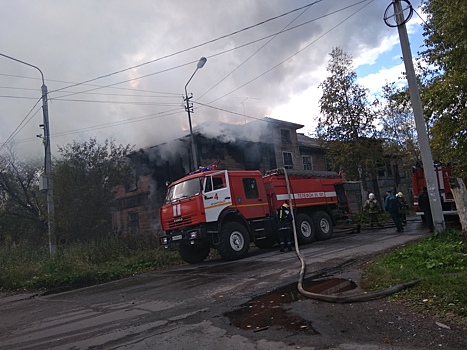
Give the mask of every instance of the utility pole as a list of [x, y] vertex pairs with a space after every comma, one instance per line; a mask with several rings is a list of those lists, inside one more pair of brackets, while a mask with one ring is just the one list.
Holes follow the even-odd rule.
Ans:
[[[418, 84], [413, 64], [412, 56], [405, 23], [410, 19], [413, 9], [408, 1], [403, 0], [408, 6], [405, 10], [409, 9], [409, 16], [404, 19], [404, 10], [401, 4], [401, 0], [392, 0], [393, 8], [399, 35], [409, 89], [417, 132], [421, 155], [424, 168], [424, 172], [433, 220], [435, 232], [443, 232], [445, 229], [445, 224], [438, 185], [435, 172], [434, 165], [427, 132], [419, 91]], [[388, 18], [385, 13], [385, 21], [387, 25], [392, 26], [387, 22]]]
[[49, 251], [51, 256], [55, 255], [56, 249], [55, 224], [55, 218], [53, 194], [53, 185], [51, 175], [52, 171], [51, 166], [51, 158], [50, 135], [48, 109], [48, 92], [43, 73], [38, 67], [23, 61], [0, 53], [1, 56], [34, 68], [40, 72], [42, 80], [42, 84], [41, 88], [42, 96], [43, 122], [44, 134], [43, 142], [45, 150], [44, 173], [45, 182], [42, 189], [46, 190], [47, 201], [48, 223]]
[[192, 93], [189, 97], [187, 90], [187, 87], [190, 82], [198, 70], [204, 66], [207, 61], [206, 57], [201, 57], [197, 64], [197, 67], [186, 84], [185, 87], [185, 98], [186, 106], [185, 108], [188, 114], [189, 125], [191, 142], [191, 146], [193, 162], [193, 169], [194, 171], [198, 170], [197, 154], [196, 149], [196, 145], [192, 127], [191, 117], [191, 113], [193, 113], [193, 106], [190, 102], [190, 100], [193, 96]]

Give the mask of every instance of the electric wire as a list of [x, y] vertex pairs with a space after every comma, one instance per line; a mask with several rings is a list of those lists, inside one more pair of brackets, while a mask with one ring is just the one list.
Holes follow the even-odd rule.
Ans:
[[[357, 5], [368, 1], [372, 2], [375, 0], [362, 0], [358, 2], [344, 7], [332, 12], [326, 14], [292, 27], [286, 29], [246, 43], [223, 51], [206, 57], [210, 59], [213, 58], [256, 43], [278, 35], [298, 28], [324, 18], [345, 10], [352, 7]], [[59, 96], [54, 98], [57, 99], [72, 96], [77, 94], [86, 93], [94, 91], [105, 88], [114, 87], [126, 83], [150, 77], [152, 76], [170, 71], [197, 63], [199, 61], [191, 61], [174, 67], [151, 73], [137, 77], [114, 83], [105, 85], [91, 89]], [[66, 88], [62, 88], [51, 91], [51, 92], [55, 92], [60, 91]], [[80, 85], [79, 83], [73, 86]], [[308, 5], [311, 6], [312, 4]]]
[[[336, 25], [332, 27], [317, 38], [309, 43], [304, 47], [266, 71], [235, 89], [224, 95], [216, 99], [209, 102], [209, 104], [213, 103], [237, 91], [247, 85], [255, 81], [278, 67], [298, 54], [305, 50], [312, 45], [338, 27], [355, 15], [373, 2], [375, 0], [370, 0], [369, 2], [356, 11], [351, 14], [343, 20]], [[346, 7], [345, 9], [367, 1], [369, 0], [363, 0], [357, 3]]]
[[[209, 89], [202, 94], [199, 98], [200, 99], [204, 96], [211, 91], [221, 83], [228, 77], [243, 66], [245, 64], [260, 51], [272, 41], [280, 34], [286, 30], [289, 26], [305, 13], [310, 7], [307, 7], [297, 16], [290, 22], [279, 32], [275, 34], [265, 43], [252, 54], [249, 56], [240, 64], [229, 73], [226, 75], [218, 82]], [[317, 3], [316, 1], [315, 4]]]
[[[37, 100], [37, 101], [28, 113], [23, 119], [21, 122], [10, 135], [0, 146], [0, 151], [2, 151], [7, 144], [26, 126], [29, 122], [40, 110], [40, 108], [33, 114], [31, 115], [31, 114], [41, 100], [41, 98]], [[25, 120], [29, 117], [27, 121]]]
[[247, 27], [241, 29], [208, 41], [193, 46], [153, 60], [149, 61], [127, 68], [107, 74], [79, 83], [66, 87], [57, 89], [50, 92], [56, 92], [73, 87], [105, 78], [137, 68], [180, 54], [212, 43], [243, 32], [264, 24], [305, 8], [313, 5], [324, 0], [318, 0], [311, 3], [298, 8], [287, 12], [277, 16], [272, 17], [268, 19]]
[[[241, 47], [272, 37], [276, 36], [281, 33], [294, 29], [309, 23], [357, 5], [361, 3], [369, 1], [368, 3], [335, 26], [326, 32], [317, 39], [313, 41], [305, 47], [298, 51], [270, 69], [236, 89], [210, 102], [210, 104], [221, 99], [263, 76], [304, 50], [321, 38], [340, 25], [374, 1], [375, 0], [363, 0], [358, 2], [317, 18], [268, 36], [240, 46]], [[66, 134], [78, 133], [84, 130], [88, 131], [105, 127], [117, 126], [120, 125], [139, 121], [152, 115], [142, 116], [144, 117], [133, 118], [122, 123], [118, 122], [103, 124], [86, 128], [73, 130], [68, 131]], [[195, 61], [150, 74], [121, 82], [98, 87], [90, 90], [79, 92], [80, 93], [85, 93], [96, 90], [101, 88], [112, 87], [116, 85], [150, 76], [191, 64], [195, 62]], [[217, 108], [226, 112], [239, 115], [253, 119], [262, 120], [265, 118], [257, 118], [240, 114], [230, 111]], [[79, 94], [77, 93], [66, 95], [51, 99], [52, 100], [59, 100], [70, 95]], [[210, 56], [212, 57], [232, 51], [234, 49], [230, 49], [223, 52]], [[166, 115], [158, 115], [162, 113], [169, 113], [172, 111], [162, 111], [164, 112], [159, 112], [157, 117], [161, 117]], [[212, 108], [216, 108], [217, 107], [210, 106], [194, 101], [195, 103]], [[318, 2], [313, 3], [295, 10], [296, 11], [312, 5]], [[71, 86], [82, 85], [88, 82], [79, 83]], [[65, 133], [55, 134], [53, 136], [65, 135]], [[53, 90], [56, 91], [64, 90], [64, 88]]]
[[[159, 94], [162, 96], [153, 96], [156, 97], [175, 97], [180, 98], [180, 93], [165, 92], [148, 90], [123, 87], [109, 87], [100, 85], [92, 84], [82, 84], [85, 86], [99, 87], [104, 88], [108, 88], [117, 90], [121, 90], [139, 92], [155, 94]], [[42, 80], [39, 78], [31, 77], [1, 73], [0, 72], [0, 76], [4, 76], [18, 78], [36, 80]], [[0, 87], [5, 89], [28, 90], [35, 90], [37, 89], [27, 88], [4, 87]], [[47, 82], [53, 82], [71, 84], [71, 82], [59, 80], [48, 79]], [[97, 95], [100, 94], [105, 94], [103, 93], [92, 93]], [[139, 96], [137, 95], [127, 95], [130, 96]], [[86, 95], [86, 92], [81, 93]], [[49, 93], [50, 95], [50, 90]]]
[[[215, 57], [244, 47], [270, 38], [274, 38], [278, 35], [305, 25], [347, 9], [369, 0], [363, 0], [356, 3], [318, 17], [300, 24], [253, 41], [243, 44], [231, 49], [226, 50], [207, 57], [210, 58]], [[192, 61], [170, 68], [148, 74], [138, 77], [106, 85], [98, 85], [92, 89], [81, 91], [59, 96], [54, 98], [55, 100], [79, 94], [87, 93], [101, 89], [108, 88], [115, 88], [115, 86], [163, 73], [196, 63], [198, 61]], [[165, 56], [156, 60], [150, 61], [140, 65], [132, 67], [112, 73], [83, 82], [79, 83], [75, 83], [69, 86], [49, 91], [49, 94], [56, 92], [65, 90], [69, 88], [81, 85], [90, 85], [86, 83], [100, 79], [101, 77], [105, 77], [113, 75], [150, 63], [166, 58]], [[313, 5], [324, 0], [320, 0], [291, 11], [280, 16], [275, 16], [278, 18], [304, 8], [308, 8]], [[245, 30], [245, 28], [234, 32], [234, 34]], [[205, 42], [210, 43], [219, 39], [220, 38]], [[230, 36], [230, 35], [219, 37], [222, 38]], [[169, 57], [178, 53], [173, 53], [175, 54], [168, 55]], [[179, 53], [183, 52], [186, 50], [179, 51]], [[176, 93], [172, 93], [173, 95], [177, 95]], [[264, 23], [270, 20], [265, 20]]]
[[[58, 137], [65, 136], [78, 133], [91, 131], [103, 129], [111, 127], [123, 125], [138, 122], [165, 117], [178, 114], [181, 112], [179, 108], [176, 109], [154, 113], [138, 117], [112, 122], [85, 127], [78, 129], [69, 130], [61, 132], [56, 132], [51, 134], [51, 137]], [[35, 138], [27, 138], [23, 139], [17, 140], [17, 143], [29, 142], [35, 140]]]

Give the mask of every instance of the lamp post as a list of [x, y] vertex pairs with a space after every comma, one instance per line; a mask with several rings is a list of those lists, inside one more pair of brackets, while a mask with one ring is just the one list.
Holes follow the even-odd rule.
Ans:
[[51, 176], [51, 159], [50, 136], [48, 110], [48, 93], [44, 78], [43, 72], [38, 67], [23, 61], [0, 53], [0, 56], [4, 57], [25, 65], [35, 68], [40, 72], [42, 80], [42, 84], [41, 88], [42, 96], [43, 121], [44, 135], [43, 141], [45, 150], [44, 170], [46, 182], [44, 185], [47, 195], [48, 226], [49, 238], [49, 251], [51, 256], [55, 254], [56, 246], [54, 212], [53, 187]]
[[196, 69], [188, 81], [185, 86], [185, 98], [186, 104], [185, 108], [188, 114], [189, 126], [190, 130], [191, 144], [193, 163], [193, 170], [196, 170], [198, 168], [196, 150], [195, 142], [192, 127], [191, 116], [191, 112], [193, 112], [192, 107], [194, 106], [190, 105], [190, 100], [193, 96], [191, 95], [189, 98], [187, 91], [187, 87], [190, 82], [198, 70], [202, 68], [205, 64], [207, 60], [205, 57], [201, 57], [197, 64], [197, 68]]

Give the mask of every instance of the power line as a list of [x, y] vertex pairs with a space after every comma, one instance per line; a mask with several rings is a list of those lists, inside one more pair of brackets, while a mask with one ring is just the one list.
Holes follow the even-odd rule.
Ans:
[[[345, 19], [306, 46], [278, 64], [236, 89], [209, 103], [217, 101], [247, 85], [263, 76], [304, 50], [336, 28], [374, 1], [375, 0], [363, 0], [335, 11], [293, 27], [289, 28], [255, 41], [233, 48], [237, 49], [268, 38], [276, 36], [286, 31], [292, 30], [307, 24], [357, 5], [364, 2], [369, 1], [369, 3], [353, 13]], [[55, 134], [52, 136], [62, 136], [80, 132], [94, 130], [126, 124], [145, 120], [149, 119], [158, 118], [179, 113], [178, 108], [175, 113], [170, 113], [173, 111], [165, 111], [136, 118], [128, 119], [128, 120], [109, 123], [83, 128]], [[112, 89], [116, 85], [150, 76], [191, 64], [194, 62], [190, 62], [182, 65], [136, 78], [117, 83], [104, 86], [98, 86], [97, 88], [81, 92], [79, 92], [54, 98], [54, 100], [60, 100], [68, 96], [78, 94], [84, 94], [88, 92], [103, 88], [112, 87]], [[227, 112], [258, 120], [262, 120], [261, 118], [257, 118], [223, 110]], [[217, 56], [232, 51], [232, 49], [210, 56], [211, 57]], [[196, 102], [194, 102], [205, 107], [217, 108]], [[296, 10], [306, 8], [318, 2], [315, 2]], [[92, 101], [81, 100], [71, 101], [76, 102], [90, 102]], [[86, 83], [80, 83], [75, 85], [83, 85]], [[64, 88], [54, 91], [64, 90]], [[103, 103], [107, 101], [99, 101]], [[125, 88], [115, 88], [118, 89], [123, 89]], [[124, 89], [127, 90], [133, 90], [131, 89]], [[8, 139], [4, 144], [9, 141]]]
[[104, 100], [96, 100], [74, 99], [55, 99], [51, 98], [50, 101], [59, 101], [72, 102], [93, 103], [105, 103], [103, 104], [109, 103], [113, 104], [132, 105], [139, 105], [160, 106], [176, 106], [181, 105], [178, 103], [164, 103], [137, 101], [138, 102], [128, 101], [118, 101], [112, 100], [108, 101]]
[[26, 123], [25, 122], [25, 121], [32, 112], [34, 109], [42, 99], [43, 98], [40, 98], [31, 109], [21, 122], [10, 135], [2, 144], [0, 147], [0, 151], [5, 147], [7, 143], [8, 143], [25, 127], [29, 122], [40, 110], [40, 108], [28, 119]]
[[[279, 32], [277, 33], [252, 54], [239, 65], [229, 73], [225, 76], [218, 82], [209, 89], [202, 94], [199, 98], [200, 99], [216, 87], [241, 67], [260, 51], [273, 40], [288, 27], [302, 15], [311, 7], [307, 7], [297, 16]], [[317, 3], [316, 1], [315, 4]]]
[[[147, 120], [160, 118], [177, 114], [178, 114], [182, 111], [178, 108], [176, 109], [150, 114], [144, 116], [106, 123], [87, 127], [60, 132], [52, 134], [53, 138], [58, 137], [84, 132], [103, 129], [116, 126], [124, 125], [136, 122], [146, 121]], [[28, 139], [17, 140], [18, 143], [26, 142], [34, 140], [36, 138], [26, 138]]]
[[79, 83], [66, 87], [52, 91], [50, 92], [56, 92], [91, 82], [101, 79], [106, 78], [130, 70], [137, 68], [177, 55], [215, 42], [251, 29], [269, 22], [285, 16], [292, 13], [313, 5], [324, 0], [317, 0], [312, 3], [271, 18], [265, 20], [258, 23], [216, 38], [183, 50], [178, 51], [168, 55], [163, 56], [159, 58], [149, 61], [127, 68], [107, 74]]
[[[93, 84], [83, 84], [81, 85], [90, 86], [104, 88], [108, 88], [118, 90], [141, 92], [155, 94], [160, 94], [164, 96], [165, 95], [173, 97], [180, 97], [180, 93], [163, 92], [157, 91], [130, 88], [118, 87], [112, 87]], [[5, 76], [26, 79], [37, 80], [41, 80], [40, 78], [30, 77], [18, 75], [14, 75], [2, 73], [0, 73], [0, 76]], [[68, 84], [76, 84], [68, 81], [56, 80], [48, 79], [49, 82], [63, 83]], [[26, 88], [4, 87], [0, 87], [0, 88], [4, 88], [24, 90], [36, 90], [34, 89]], [[84, 94], [87, 92], [81, 92]]]
[[[361, 1], [332, 12], [326, 14], [300, 24], [278, 32], [268, 35], [264, 37], [241, 45], [231, 49], [225, 50], [216, 54], [211, 55], [206, 57], [211, 58], [216, 57], [247, 46], [267, 39], [278, 35], [298, 28], [303, 26], [347, 9], [357, 5], [364, 2], [368, 1], [372, 2], [374, 0], [361, 0]], [[55, 98], [56, 99], [72, 96], [83, 93], [86, 93], [94, 91], [105, 88], [114, 87], [118, 85], [153, 76], [159, 74], [174, 70], [182, 67], [191, 65], [197, 62], [197, 61], [192, 61], [170, 68], [148, 74], [138, 77], [110, 84], [79, 92], [76, 92], [65, 95], [60, 96]], [[61, 91], [67, 88], [62, 88], [53, 91]], [[312, 3], [306, 6], [311, 6], [317, 2]], [[72, 86], [81, 85], [82, 84], [76, 84]], [[297, 10], [304, 8], [305, 6], [298, 9]]]
[[245, 83], [239, 87], [220, 97], [208, 103], [212, 103], [217, 101], [231, 94], [249, 84], [265, 75], [278, 67], [295, 56], [300, 53], [319, 40], [325, 36], [330, 32], [341, 25], [345, 22], [363, 9], [375, 0], [363, 0], [351, 5], [350, 5], [339, 10], [347, 9], [361, 3], [369, 1], [369, 2], [337, 24], [325, 32], [317, 38], [308, 44], [307, 45], [290, 56], [264, 72], [258, 76]]

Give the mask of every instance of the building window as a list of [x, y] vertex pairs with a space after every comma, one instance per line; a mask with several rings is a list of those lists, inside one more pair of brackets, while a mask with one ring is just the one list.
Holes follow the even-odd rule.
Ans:
[[285, 129], [281, 129], [281, 140], [282, 144], [289, 144], [291, 143], [291, 139], [290, 130]]
[[306, 170], [313, 170], [312, 156], [303, 156], [302, 159], [303, 165], [303, 169]]
[[283, 152], [283, 157], [284, 167], [287, 169], [293, 169], [293, 162], [292, 153], [290, 152]]
[[139, 234], [139, 216], [137, 212], [129, 212], [128, 215], [128, 232], [135, 235]]

